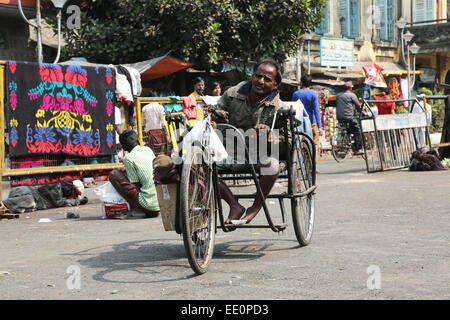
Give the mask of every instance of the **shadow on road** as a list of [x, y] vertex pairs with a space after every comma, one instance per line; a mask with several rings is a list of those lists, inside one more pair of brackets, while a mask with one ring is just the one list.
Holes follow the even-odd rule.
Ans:
[[[188, 279], [197, 276], [193, 274], [186, 276], [186, 270], [191, 270], [185, 253], [182, 240], [173, 240], [157, 239], [155, 240], [131, 241], [116, 245], [97, 247], [64, 255], [76, 256], [80, 257], [79, 264], [92, 269], [100, 269], [91, 278], [96, 281], [115, 283], [162, 283]], [[216, 243], [212, 263], [219, 264], [225, 262], [244, 262], [259, 259], [268, 253], [274, 251], [290, 250], [299, 248], [297, 240], [257, 239], [255, 240], [245, 240]], [[282, 242], [295, 243], [288, 247]]]

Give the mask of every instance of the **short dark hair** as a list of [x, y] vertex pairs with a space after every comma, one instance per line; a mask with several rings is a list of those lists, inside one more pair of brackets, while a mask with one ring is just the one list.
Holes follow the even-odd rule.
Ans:
[[197, 77], [195, 78], [193, 84], [194, 82], [194, 85], [200, 82], [204, 81], [205, 80], [201, 77]]
[[276, 68], [276, 72], [275, 81], [276, 85], [277, 85], [281, 84], [282, 78], [282, 72], [281, 67], [279, 63], [271, 59], [262, 59], [264, 60], [260, 60], [255, 66], [253, 70], [253, 72], [254, 74], [259, 67], [259, 66], [265, 64], [269, 64]]
[[137, 144], [138, 146], [138, 134], [133, 130], [127, 129], [122, 132], [119, 137], [119, 141], [125, 151], [130, 152]]
[[302, 75], [301, 78], [301, 82], [303, 87], [310, 87], [312, 82], [312, 78], [311, 75]]
[[215, 81], [211, 84], [211, 89], [213, 89], [217, 87], [217, 86], [221, 87], [219, 82]]

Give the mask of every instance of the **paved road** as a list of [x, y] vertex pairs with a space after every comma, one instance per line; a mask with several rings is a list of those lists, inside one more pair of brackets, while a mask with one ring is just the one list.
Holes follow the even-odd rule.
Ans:
[[[209, 271], [204, 276], [194, 276], [185, 256], [181, 237], [173, 232], [165, 232], [159, 219], [101, 220], [101, 205], [88, 188], [90, 203], [85, 206], [34, 212], [12, 221], [0, 221], [0, 299], [233, 299], [450, 299], [450, 257], [449, 250], [450, 202], [447, 197], [450, 187], [450, 171], [430, 172], [411, 172], [403, 170], [366, 174], [364, 160], [353, 159], [341, 164], [330, 161], [320, 162], [316, 203], [316, 223], [311, 246], [299, 248], [292, 227], [280, 234], [258, 229], [240, 229], [232, 233], [217, 232], [215, 254]], [[75, 211], [81, 214], [81, 219], [71, 220], [64, 218], [67, 211]], [[80, 282], [67, 282], [80, 270]], [[49, 218], [52, 222], [38, 223], [40, 218]], [[276, 213], [278, 205], [270, 201], [270, 206]]]

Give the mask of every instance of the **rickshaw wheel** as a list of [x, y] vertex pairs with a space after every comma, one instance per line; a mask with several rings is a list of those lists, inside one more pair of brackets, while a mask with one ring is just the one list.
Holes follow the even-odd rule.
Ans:
[[205, 273], [211, 261], [213, 255], [215, 231], [215, 202], [212, 184], [212, 173], [211, 166], [207, 165], [203, 160], [201, 148], [193, 147], [192, 156], [187, 158], [191, 160], [183, 163], [180, 189], [181, 203], [181, 216], [182, 230], [184, 245], [187, 257], [191, 267], [198, 275]]
[[[293, 220], [293, 224], [297, 240], [301, 246], [305, 246], [309, 244], [311, 240], [313, 231], [315, 208], [314, 209], [315, 199], [314, 190], [306, 195], [291, 199], [291, 205]], [[315, 185], [315, 173], [310, 148], [306, 140], [304, 140], [297, 144], [297, 148], [294, 150], [292, 160], [292, 182], [294, 183], [293, 192], [298, 193], [304, 192]]]

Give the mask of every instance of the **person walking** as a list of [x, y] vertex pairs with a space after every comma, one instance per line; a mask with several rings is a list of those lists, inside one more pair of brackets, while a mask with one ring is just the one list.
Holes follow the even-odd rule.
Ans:
[[301, 89], [295, 91], [292, 96], [292, 101], [300, 100], [303, 104], [306, 111], [310, 119], [316, 151], [316, 160], [319, 154], [319, 136], [323, 136], [323, 131], [321, 123], [321, 118], [319, 104], [318, 100], [318, 96], [316, 92], [310, 88], [312, 81], [311, 75], [303, 75], [301, 78]]

